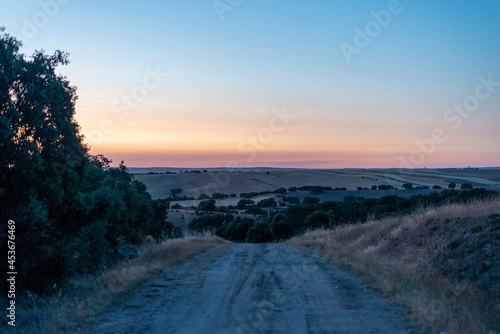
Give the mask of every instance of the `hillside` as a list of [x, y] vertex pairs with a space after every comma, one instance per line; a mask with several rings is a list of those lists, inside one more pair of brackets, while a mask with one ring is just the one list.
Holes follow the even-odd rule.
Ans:
[[[213, 171], [203, 172], [199, 170], [195, 173], [186, 171], [173, 174], [157, 174], [149, 169], [144, 169], [144, 173], [134, 175], [135, 179], [145, 184], [153, 199], [169, 197], [171, 188], [182, 188], [186, 196], [197, 198], [202, 193], [210, 195], [215, 192], [227, 194], [238, 194], [248, 192], [272, 191], [278, 188], [301, 187], [299, 186], [314, 185], [337, 187], [345, 187], [349, 190], [355, 190], [359, 187], [368, 188], [374, 185], [388, 184], [400, 189], [404, 183], [412, 183], [416, 186], [428, 186], [432, 188], [435, 184], [445, 189], [451, 181], [458, 184], [470, 183], [475, 187], [482, 187], [494, 190], [500, 190], [500, 170], [492, 169], [429, 169], [409, 170], [387, 169], [347, 169], [325, 170], [303, 169], [279, 170], [247, 170], [230, 172], [226, 171]], [[138, 173], [140, 169], [130, 168], [133, 172]]]
[[311, 247], [320, 254], [374, 282], [376, 286], [391, 296], [399, 303], [409, 308], [416, 319], [426, 326], [431, 326], [436, 332], [447, 331], [454, 333], [496, 333], [500, 330], [500, 201], [476, 202], [468, 204], [455, 204], [427, 210], [403, 217], [394, 217], [365, 223], [339, 227], [334, 230], [316, 230], [288, 242], [300, 246]]

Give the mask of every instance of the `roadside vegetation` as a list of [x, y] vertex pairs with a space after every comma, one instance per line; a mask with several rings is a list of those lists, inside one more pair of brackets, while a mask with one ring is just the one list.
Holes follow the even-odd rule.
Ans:
[[[122, 261], [109, 269], [97, 275], [80, 276], [72, 278], [64, 288], [58, 290], [57, 294], [42, 297], [34, 294], [29, 294], [20, 298], [20, 306], [17, 311], [16, 333], [76, 333], [82, 325], [97, 322], [97, 316], [111, 306], [122, 302], [129, 296], [155, 278], [163, 275], [175, 266], [201, 253], [218, 246], [228, 245], [229, 243], [217, 237], [206, 235], [199, 235], [176, 239], [171, 239], [160, 242], [156, 242], [149, 236], [143, 245], [133, 247], [137, 254], [133, 259]], [[7, 307], [3, 301], [1, 307]]]
[[[122, 162], [119, 168], [110, 168], [111, 161], [102, 155], [91, 155], [75, 119], [76, 88], [71, 86], [67, 78], [56, 73], [57, 66], [68, 64], [67, 54], [59, 51], [50, 56], [38, 50], [30, 58], [20, 52], [21, 43], [0, 29], [0, 149], [0, 230], [6, 233], [8, 221], [14, 221], [15, 228], [15, 254], [7, 261], [0, 261], [0, 270], [4, 273], [16, 271], [20, 274], [16, 277], [16, 298], [24, 296], [29, 292], [44, 295], [55, 293], [73, 277], [98, 273], [110, 267], [120, 259], [119, 249], [125, 244], [138, 245], [149, 235], [158, 240], [181, 236], [181, 231], [166, 220], [166, 206], [158, 201], [153, 201], [144, 184], [133, 179]], [[2, 241], [2, 254], [7, 254], [6, 242]], [[5, 291], [6, 279], [1, 279], [0, 288]]]
[[410, 309], [415, 320], [436, 333], [443, 331], [454, 333], [481, 333], [490, 334], [500, 332], [500, 199], [482, 201], [474, 200], [467, 203], [456, 203], [419, 210], [409, 215], [384, 218], [350, 225], [343, 225], [331, 230], [315, 230], [287, 241], [289, 244], [313, 248], [319, 254], [348, 269], [352, 270], [372, 282], [396, 301]]

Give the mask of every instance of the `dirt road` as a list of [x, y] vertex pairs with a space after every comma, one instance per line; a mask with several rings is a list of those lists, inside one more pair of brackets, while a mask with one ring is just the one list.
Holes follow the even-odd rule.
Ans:
[[84, 331], [90, 333], [229, 333], [380, 333], [408, 333], [402, 310], [394, 306], [368, 287], [361, 279], [350, 273], [345, 272], [321, 258], [282, 244], [234, 244], [227, 247], [202, 254], [169, 272], [163, 277], [155, 280], [125, 303], [102, 315], [98, 324]]

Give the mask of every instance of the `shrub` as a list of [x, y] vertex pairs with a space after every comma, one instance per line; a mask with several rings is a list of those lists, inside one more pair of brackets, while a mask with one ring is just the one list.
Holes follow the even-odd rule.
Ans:
[[199, 203], [198, 205], [198, 209], [203, 211], [212, 212], [216, 210], [215, 200], [211, 200], [205, 200]]
[[306, 217], [305, 223], [305, 227], [307, 228], [314, 229], [322, 227], [325, 228], [329, 227], [330, 223], [330, 218], [328, 214], [326, 212], [322, 211], [316, 211]]
[[256, 224], [248, 230], [247, 235], [247, 241], [253, 243], [264, 243], [269, 242], [273, 240], [273, 236], [271, 233], [270, 223], [259, 223], [257, 224]]
[[270, 207], [274, 208], [277, 207], [277, 203], [274, 198], [267, 198], [269, 199], [264, 199], [258, 202], [257, 205], [260, 207], [265, 208]]
[[267, 212], [262, 209], [261, 207], [257, 206], [250, 206], [245, 212], [246, 214], [259, 215], [267, 215]]
[[193, 219], [188, 225], [189, 231], [199, 233], [210, 232], [219, 235], [221, 235], [223, 231], [223, 226], [227, 223], [231, 221], [234, 217], [230, 215], [223, 215], [217, 214], [215, 215], [206, 215], [199, 217]]
[[222, 236], [227, 239], [236, 242], [243, 242], [246, 240], [247, 234], [250, 228], [252, 228], [255, 224], [253, 219], [249, 218], [243, 218], [239, 216], [234, 219], [228, 222], [224, 225], [224, 229], [222, 233]]
[[410, 190], [413, 189], [413, 185], [410, 183], [406, 183], [401, 186], [406, 190]]
[[291, 224], [287, 216], [283, 214], [279, 213], [274, 216], [272, 221], [270, 225], [270, 229], [272, 236], [274, 240], [284, 240], [290, 238], [293, 234], [293, 229]]
[[471, 183], [465, 183], [461, 184], [461, 189], [473, 189], [473, 187]]
[[274, 193], [279, 194], [285, 194], [287, 192], [286, 188], [279, 188], [275, 190]]
[[255, 203], [255, 201], [247, 199], [242, 199], [238, 202], [237, 207], [237, 209], [242, 210], [246, 209], [248, 205], [254, 205]]
[[297, 197], [284, 197], [283, 200], [284, 202], [288, 202], [288, 203], [297, 205], [300, 204], [300, 199]]

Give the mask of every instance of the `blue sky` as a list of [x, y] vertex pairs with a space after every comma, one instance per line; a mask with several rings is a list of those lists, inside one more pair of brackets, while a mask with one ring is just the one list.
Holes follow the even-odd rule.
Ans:
[[[117, 162], [123, 159], [131, 166], [224, 166], [230, 159], [246, 166], [290, 166], [331, 168], [348, 167], [397, 167], [403, 157], [409, 158], [418, 147], [415, 143], [429, 138], [433, 128], [444, 128], [447, 139], [414, 165], [418, 167], [477, 165], [500, 166], [500, 87], [495, 90], [455, 131], [443, 118], [444, 111], [473, 94], [481, 76], [500, 82], [500, 1], [494, 1], [371, 1], [218, 1], [231, 9], [220, 16], [212, 1], [72, 1], [64, 0], [26, 1], [0, 0], [0, 25], [24, 41], [23, 51], [29, 55], [34, 49], [43, 49], [50, 53], [57, 49], [69, 52], [71, 65], [60, 69], [78, 89], [77, 118], [95, 153], [104, 153]], [[124, 120], [111, 109], [112, 102], [142, 82], [149, 66], [170, 73]], [[272, 109], [285, 108], [297, 117], [283, 132], [273, 134], [273, 140], [260, 145], [256, 156], [251, 162], [237, 149], [251, 136], [259, 134], [273, 117]], [[347, 60], [340, 47], [344, 43], [355, 46], [355, 27], [366, 33], [366, 26], [375, 22], [372, 12], [380, 13], [393, 7], [398, 9], [385, 26], [380, 25], [368, 44]], [[102, 119], [111, 120], [114, 129], [91, 141], [91, 131], [98, 131]]]

